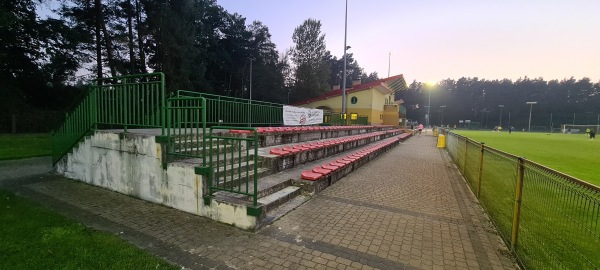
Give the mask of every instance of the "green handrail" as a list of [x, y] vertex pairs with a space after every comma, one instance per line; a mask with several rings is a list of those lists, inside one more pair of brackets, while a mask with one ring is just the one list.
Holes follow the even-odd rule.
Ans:
[[[251, 196], [254, 208], [258, 205], [258, 133], [256, 128], [237, 127], [227, 126], [215, 126], [210, 128], [210, 148], [209, 155], [210, 159], [209, 164], [215, 168], [212, 173], [213, 177], [209, 177], [209, 196], [212, 196], [214, 192], [220, 190], [243, 195]], [[243, 135], [236, 137], [222, 132], [233, 130], [248, 131]], [[220, 156], [222, 146], [230, 146], [234, 149]], [[252, 167], [253, 175], [250, 174], [247, 168]], [[221, 131], [222, 133], [217, 135], [214, 131]], [[248, 187], [252, 180], [253, 188]], [[235, 151], [237, 149], [237, 162], [236, 160]], [[235, 178], [237, 172], [237, 180]]]
[[202, 166], [206, 166], [206, 99], [201, 97], [172, 97], [167, 99], [166, 110], [167, 114], [166, 119], [166, 124], [167, 136], [169, 140], [168, 148], [167, 152], [170, 157], [177, 158], [202, 158]]
[[90, 90], [77, 107], [66, 115], [64, 123], [51, 133], [53, 163], [56, 163], [66, 154], [84, 137], [100, 127], [123, 128], [126, 133], [129, 127], [156, 128], [161, 128], [161, 135], [165, 135], [165, 105], [165, 91], [164, 74], [159, 72], [149, 74], [124, 76], [98, 79], [90, 86]]

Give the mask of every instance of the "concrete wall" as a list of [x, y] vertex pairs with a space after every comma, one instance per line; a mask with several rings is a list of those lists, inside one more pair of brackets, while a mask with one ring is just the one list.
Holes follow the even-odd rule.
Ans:
[[193, 165], [178, 163], [169, 163], [166, 170], [162, 168], [162, 145], [155, 142], [155, 136], [126, 133], [122, 137], [117, 133], [98, 131], [86, 138], [67, 155], [56, 164], [56, 172], [64, 176], [152, 202], [161, 204], [187, 212], [203, 216], [244, 229], [253, 229], [256, 225], [256, 217], [246, 216], [247, 207], [212, 200], [209, 206], [204, 205], [203, 200], [204, 180], [202, 176], [196, 175]]

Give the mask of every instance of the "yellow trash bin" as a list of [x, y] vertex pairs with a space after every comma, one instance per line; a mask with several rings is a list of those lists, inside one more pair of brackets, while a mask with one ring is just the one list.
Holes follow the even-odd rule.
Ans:
[[433, 130], [433, 136], [437, 137], [438, 135], [438, 130], [439, 129], [435, 128]]
[[438, 140], [437, 147], [440, 148], [445, 148], [446, 143], [445, 140], [445, 135], [441, 134], [438, 136]]

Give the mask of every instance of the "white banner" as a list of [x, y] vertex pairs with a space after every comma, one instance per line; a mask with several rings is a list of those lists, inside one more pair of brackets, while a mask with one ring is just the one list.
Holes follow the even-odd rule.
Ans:
[[299, 125], [314, 125], [323, 123], [323, 110], [319, 109], [312, 109], [300, 107], [288, 106], [283, 106], [283, 115], [284, 125], [296, 126]]

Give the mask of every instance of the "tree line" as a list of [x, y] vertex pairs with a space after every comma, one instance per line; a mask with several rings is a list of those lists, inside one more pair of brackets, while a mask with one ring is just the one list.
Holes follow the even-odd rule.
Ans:
[[[593, 83], [589, 78], [576, 79], [572, 77], [568, 79], [558, 80], [545, 80], [541, 78], [530, 78], [526, 77], [513, 81], [508, 79], [498, 80], [489, 80], [463, 77], [457, 80], [447, 79], [431, 85], [415, 81], [409, 85], [408, 90], [397, 94], [396, 98], [404, 99], [408, 118], [421, 123], [426, 123], [425, 116], [430, 103], [430, 124], [438, 126], [442, 124], [460, 127], [460, 121], [468, 120], [479, 123], [482, 128], [491, 129], [495, 126], [499, 126], [501, 121], [503, 128], [507, 128], [509, 124], [519, 130], [529, 129], [529, 114], [531, 109], [531, 120], [532, 130], [549, 131], [551, 127], [558, 128], [563, 124], [594, 125], [598, 124], [600, 113], [600, 82]], [[532, 105], [526, 102], [538, 102]]]
[[[64, 113], [77, 103], [90, 79], [160, 71], [166, 74], [167, 91], [188, 90], [249, 99], [251, 88], [253, 99], [281, 103], [291, 103], [325, 93], [343, 80], [343, 56], [334, 56], [325, 46], [325, 33], [321, 33], [321, 21], [308, 18], [291, 33], [294, 44], [291, 48], [278, 49], [272, 41], [268, 27], [259, 21], [248, 22], [242, 15], [228, 12], [214, 0], [65, 0], [53, 2], [49, 0], [5, 0], [0, 3], [0, 123], [0, 132], [7, 132], [10, 128], [11, 117], [16, 114], [20, 120], [20, 131], [47, 131], [59, 124]], [[533, 118], [542, 125], [541, 115], [552, 113], [558, 117], [555, 121], [567, 122], [568, 114], [589, 116], [598, 110], [598, 85], [585, 78], [578, 81], [572, 78], [563, 81], [524, 78], [514, 82], [509, 80], [481, 80], [477, 78], [462, 78], [458, 80], [445, 80], [431, 87], [431, 124], [442, 118], [440, 106], [445, 104], [443, 122], [456, 123], [460, 120], [471, 120], [491, 127], [501, 105], [505, 105], [503, 113], [511, 113], [514, 125], [521, 125], [528, 108], [523, 103], [527, 101], [538, 101]], [[425, 83], [413, 82], [407, 91], [397, 95], [405, 100], [408, 118], [424, 122], [425, 107], [428, 96]], [[352, 86], [351, 81], [357, 79], [367, 82], [379, 79], [377, 72], [367, 73], [360, 66], [352, 54], [347, 54], [347, 85]], [[55, 16], [47, 17], [37, 13], [39, 5], [49, 5], [57, 2], [54, 9]], [[250, 67], [253, 79], [250, 87]], [[583, 118], [575, 117], [577, 122]]]
[[[37, 110], [64, 111], [69, 108], [91, 79], [154, 72], [165, 72], [167, 91], [188, 90], [249, 99], [252, 88], [252, 99], [281, 103], [293, 102], [329, 91], [332, 85], [341, 83], [343, 58], [334, 56], [325, 48], [325, 34], [321, 32], [321, 21], [309, 18], [291, 33], [295, 46], [279, 51], [271, 40], [269, 28], [260, 21], [249, 22], [240, 14], [228, 12], [214, 0], [66, 0], [62, 1], [28, 0], [4, 0], [0, 5], [0, 89], [2, 95], [0, 112], [3, 116]], [[366, 74], [351, 54], [348, 54], [348, 81], [361, 78], [367, 81], [378, 79], [377, 73]], [[38, 5], [54, 6], [54, 16], [46, 17], [36, 13]], [[6, 117], [2, 117], [0, 125], [6, 127]], [[253, 79], [250, 87], [250, 74]]]

